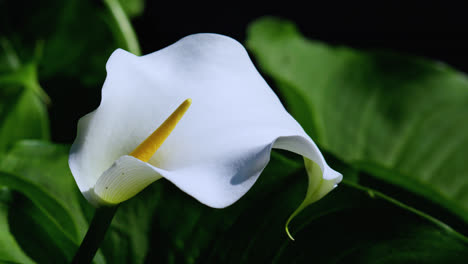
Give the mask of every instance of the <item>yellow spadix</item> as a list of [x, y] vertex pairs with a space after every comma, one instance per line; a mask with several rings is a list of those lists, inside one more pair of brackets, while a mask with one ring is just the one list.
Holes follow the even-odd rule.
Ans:
[[189, 98], [184, 101], [159, 127], [135, 149], [129, 155], [134, 157], [142, 161], [147, 162], [154, 154], [160, 147], [170, 134], [191, 105], [192, 100]]

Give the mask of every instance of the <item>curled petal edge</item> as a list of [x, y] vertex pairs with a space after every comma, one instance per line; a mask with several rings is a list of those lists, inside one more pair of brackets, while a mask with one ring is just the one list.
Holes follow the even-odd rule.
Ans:
[[[304, 162], [305, 166], [308, 176], [308, 186], [306, 195], [303, 201], [295, 211], [291, 215], [288, 219], [285, 225], [285, 230], [288, 236], [291, 240], [295, 240], [289, 230], [289, 225], [296, 215], [297, 215], [309, 205], [319, 200], [335, 188], [336, 188], [338, 183], [342, 181], [342, 175], [328, 167], [325, 168], [325, 171], [322, 171], [318, 164], [308, 158], [304, 157]], [[324, 175], [329, 175], [328, 179], [325, 179]]]

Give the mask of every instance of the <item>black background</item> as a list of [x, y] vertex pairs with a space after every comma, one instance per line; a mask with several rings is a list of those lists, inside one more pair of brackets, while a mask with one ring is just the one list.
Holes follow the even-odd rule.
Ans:
[[359, 2], [353, 1], [289, 1], [273, 2], [239, 1], [210, 3], [166, 1], [147, 1], [144, 16], [133, 20], [144, 53], [150, 53], [166, 46], [189, 34], [204, 32], [210, 32], [228, 35], [242, 42], [244, 41], [247, 25], [257, 18], [264, 16], [276, 16], [291, 20], [297, 24], [301, 32], [310, 38], [337, 45], [344, 45], [362, 49], [382, 49], [398, 51], [443, 61], [463, 71], [468, 72], [468, 10], [463, 4], [455, 2], [409, 1], [405, 3], [394, 1]]
[[[280, 2], [234, 1], [203, 2], [199, 1], [159, 1], [147, 0], [143, 15], [132, 20], [144, 55], [165, 47], [190, 34], [205, 32], [224, 34], [234, 38], [243, 43], [245, 39], [248, 25], [256, 19], [265, 16], [275, 16], [293, 21], [306, 37], [334, 45], [346, 46], [366, 50], [388, 50], [428, 58], [446, 63], [461, 71], [468, 73], [468, 9], [461, 3], [447, 2], [413, 1], [406, 3], [391, 1], [378, 1], [372, 3], [351, 1], [283, 1]], [[77, 120], [97, 107], [100, 101], [100, 89], [86, 90], [81, 89], [73, 90], [59, 89], [48, 91], [48, 83], [44, 83], [54, 104], [49, 107], [53, 141], [61, 143], [72, 143], [75, 137]], [[267, 80], [274, 89], [274, 83]], [[73, 100], [62, 100], [67, 97]], [[99, 0], [97, 4], [103, 5]]]

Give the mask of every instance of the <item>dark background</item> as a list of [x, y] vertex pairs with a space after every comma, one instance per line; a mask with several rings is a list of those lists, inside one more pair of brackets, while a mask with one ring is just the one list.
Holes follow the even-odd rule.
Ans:
[[204, 32], [212, 32], [228, 35], [242, 42], [244, 41], [247, 25], [256, 18], [267, 15], [276, 16], [294, 21], [306, 36], [332, 44], [349, 46], [366, 49], [387, 49], [427, 57], [445, 62], [463, 71], [468, 72], [468, 44], [468, 10], [462, 3], [422, 1], [406, 1], [411, 3], [398, 3], [398, 1], [377, 1], [373, 3], [350, 1], [301, 1], [281, 1], [277, 4], [272, 1], [261, 4], [254, 1], [238, 1], [232, 2], [218, 1], [217, 4], [209, 3], [204, 4], [197, 1], [190, 3], [182, 3], [175, 1], [147, 1], [144, 15], [133, 21], [144, 53], [148, 53], [164, 47], [189, 34]]
[[[275, 16], [293, 21], [307, 37], [334, 45], [342, 45], [367, 50], [389, 50], [423, 57], [444, 62], [468, 74], [468, 10], [462, 3], [421, 1], [405, 3], [379, 1], [375, 3], [348, 1], [283, 1], [279, 2], [233, 1], [204, 2], [200, 1], [181, 2], [177, 1], [157, 1], [147, 0], [143, 15], [132, 20], [144, 55], [168, 46], [186, 35], [203, 32], [209, 32], [223, 34], [244, 42], [249, 23], [262, 16]], [[69, 91], [61, 89], [49, 93], [54, 103], [49, 108], [54, 142], [71, 143], [75, 137], [77, 119], [96, 108], [100, 101], [100, 91], [96, 89]], [[62, 98], [76, 98], [73, 102], [60, 100]]]

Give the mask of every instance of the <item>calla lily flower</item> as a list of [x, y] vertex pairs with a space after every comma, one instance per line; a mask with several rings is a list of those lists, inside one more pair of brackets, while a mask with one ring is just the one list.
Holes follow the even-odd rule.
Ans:
[[102, 102], [96, 110], [79, 120], [77, 137], [70, 152], [69, 165], [79, 188], [89, 202], [96, 206], [115, 205], [132, 197], [158, 179], [165, 178], [202, 203], [215, 208], [222, 208], [230, 205], [242, 197], [253, 185], [269, 161], [272, 148], [287, 150], [304, 156], [309, 177], [309, 188], [302, 207], [322, 197], [336, 186], [343, 177], [328, 166], [317, 146], [285, 109], [277, 97], [256, 69], [243, 46], [231, 38], [215, 34], [194, 34], [186, 37], [172, 45], [159, 51], [139, 57], [120, 49], [112, 54], [106, 65], [107, 77], [102, 89]]

